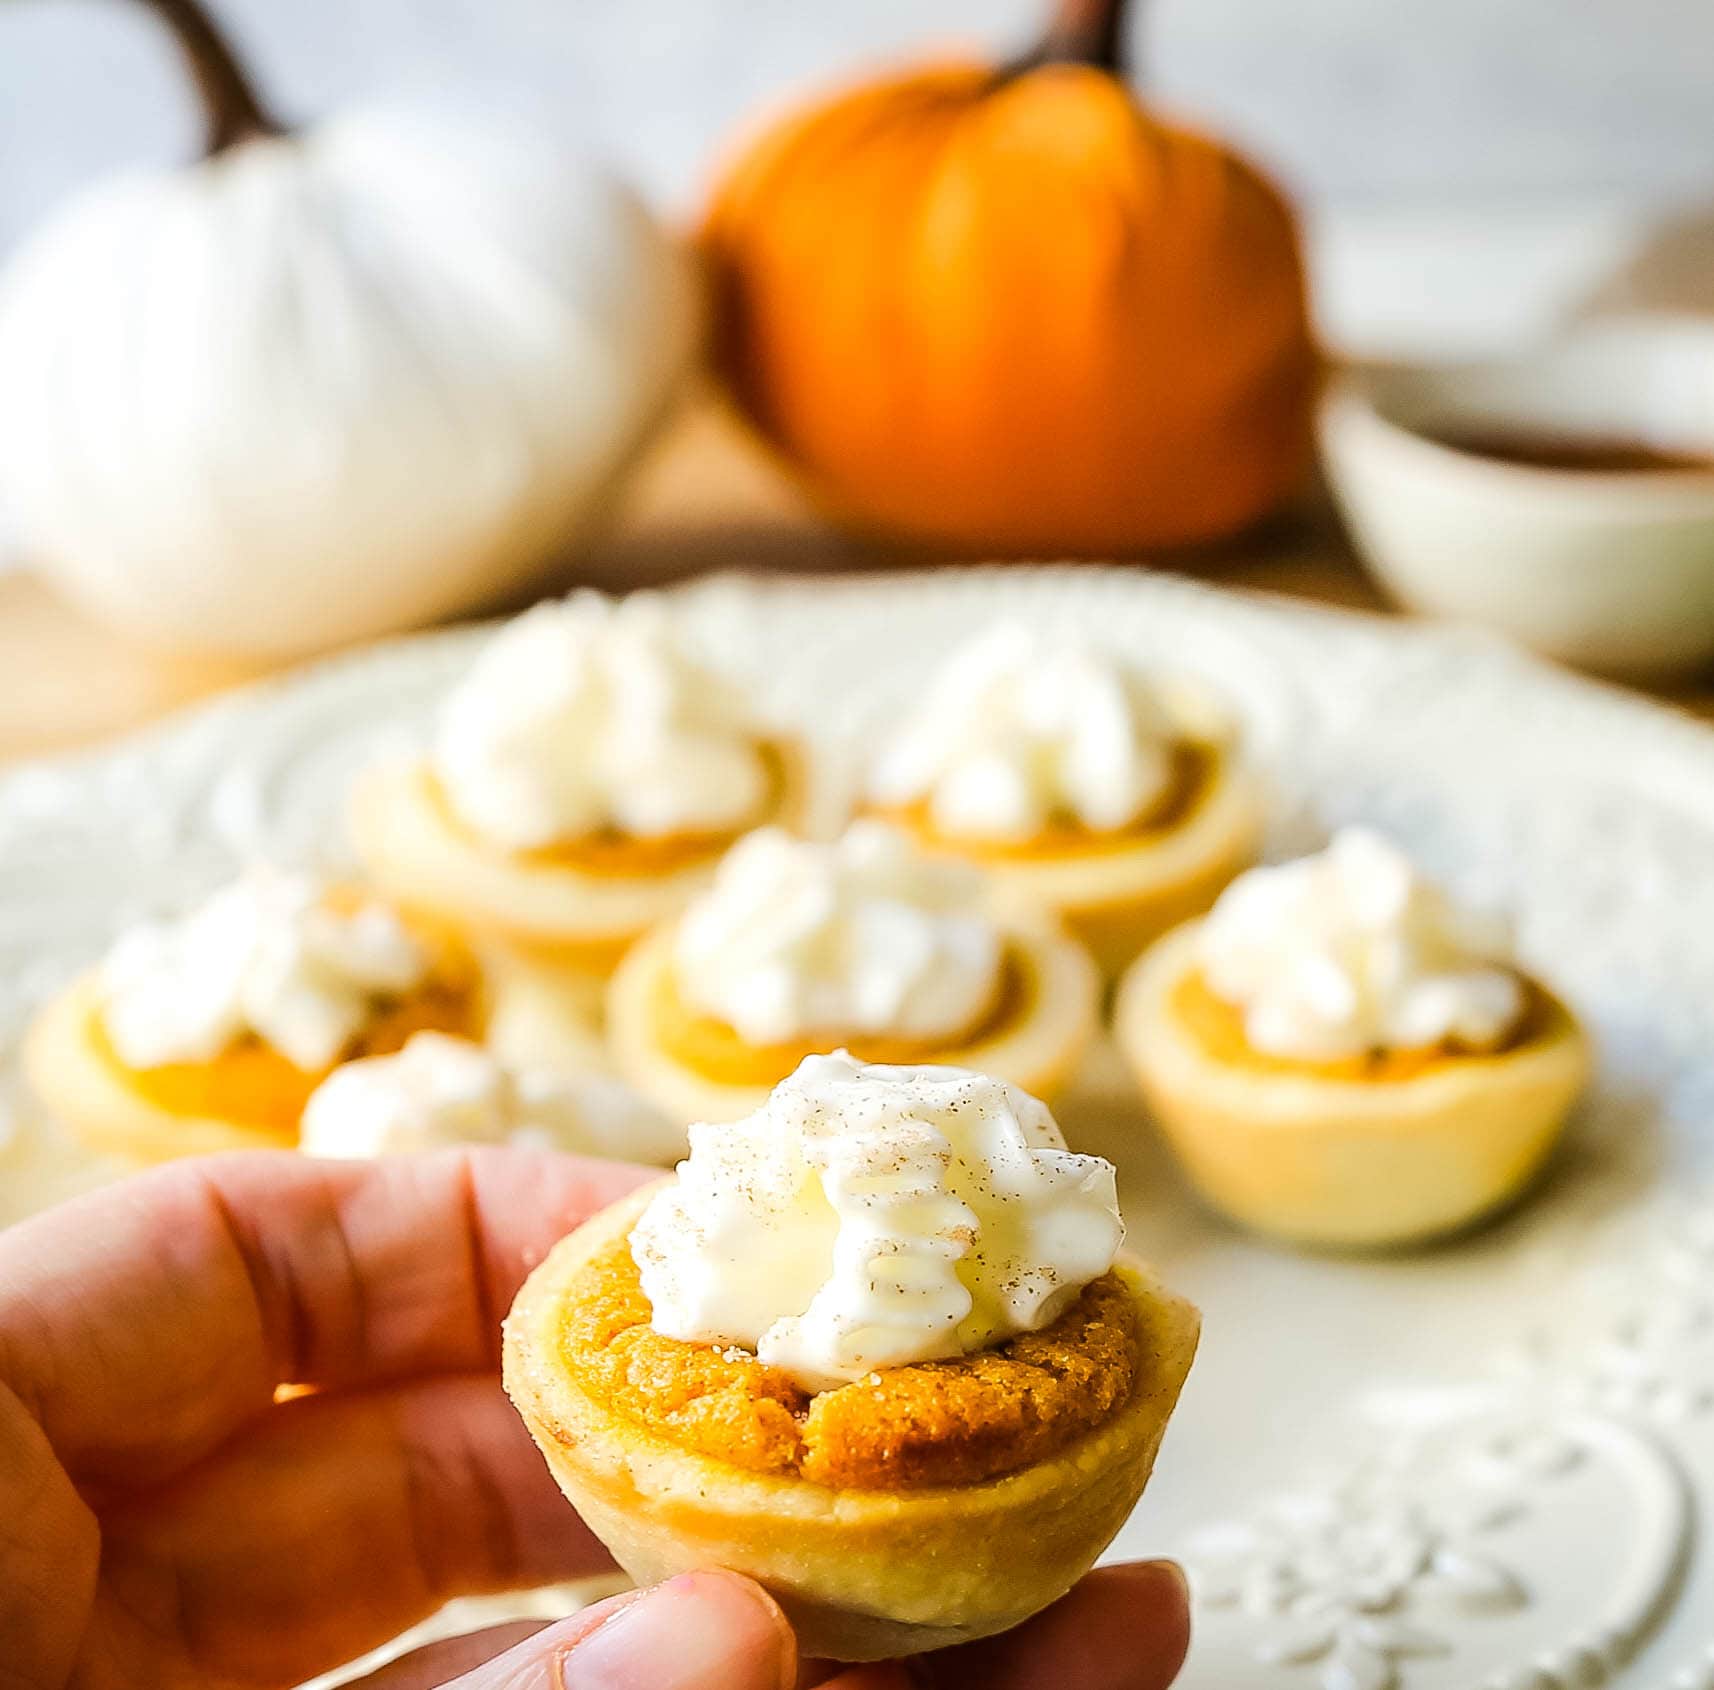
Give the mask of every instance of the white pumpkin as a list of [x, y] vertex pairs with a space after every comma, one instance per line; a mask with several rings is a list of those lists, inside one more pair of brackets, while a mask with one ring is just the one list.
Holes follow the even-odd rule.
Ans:
[[[294, 136], [268, 132], [211, 104], [212, 156], [188, 168], [129, 174], [88, 191], [49, 221], [0, 278], [0, 499], [27, 554], [95, 613], [156, 644], [250, 654], [297, 653], [433, 619], [517, 588], [570, 545], [667, 403], [694, 352], [700, 315], [691, 261], [620, 184], [543, 137], [506, 125], [381, 111], [344, 116]], [[208, 94], [204, 40], [182, 41]], [[236, 68], [218, 56], [214, 81]]]

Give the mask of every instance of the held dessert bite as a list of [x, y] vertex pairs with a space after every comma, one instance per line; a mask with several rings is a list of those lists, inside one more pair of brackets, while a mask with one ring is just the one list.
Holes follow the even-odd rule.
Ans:
[[1006, 622], [958, 650], [868, 767], [867, 807], [906, 826], [925, 847], [974, 860], [998, 879], [1058, 913], [1109, 970], [1116, 970], [1165, 929], [1201, 911], [1254, 854], [1261, 809], [1231, 721], [1216, 702], [1192, 686], [1152, 681], [1093, 644]]
[[1140, 1495], [1197, 1344], [1197, 1313], [1123, 1253], [1111, 1164], [1068, 1151], [1046, 1106], [1013, 1085], [956, 1067], [867, 1066], [844, 1053], [808, 1057], [748, 1119], [690, 1128], [691, 1153], [674, 1178], [633, 1194], [563, 1240], [526, 1282], [505, 1324], [505, 1384], [564, 1491], [625, 1568], [641, 1582], [712, 1564], [754, 1576], [782, 1602], [808, 1655], [858, 1660], [908, 1653], [1006, 1629], [1065, 1593], [1109, 1542]]
[[462, 1144], [515, 1144], [660, 1165], [672, 1164], [685, 1151], [684, 1129], [667, 1121], [620, 1081], [597, 1074], [570, 1076], [540, 1068], [512, 1065], [471, 1040], [421, 1031], [394, 1054], [356, 1060], [339, 1067], [313, 1092], [303, 1112], [299, 1147], [309, 1155], [354, 1159]]
[[1468, 1223], [1513, 1197], [1543, 1163], [1588, 1075], [1587, 1041], [1570, 1010], [1511, 960], [1505, 927], [1458, 908], [1383, 837], [1352, 828], [1319, 855], [1241, 876], [1204, 920], [1180, 927], [1142, 957], [1123, 983], [1115, 1022], [1118, 1040], [1185, 1171], [1210, 1202], [1249, 1226], [1313, 1245], [1366, 1246], [1426, 1239]]
[[1048, 919], [996, 909], [984, 878], [968, 865], [923, 854], [899, 829], [871, 820], [856, 822], [835, 842], [810, 842], [771, 828], [745, 837], [722, 861], [713, 884], [678, 920], [651, 933], [624, 959], [608, 990], [608, 1039], [618, 1071], [680, 1121], [736, 1118], [757, 1108], [804, 1057], [845, 1044], [868, 1061], [951, 1062], [999, 1075], [1037, 1092], [1050, 1092], [1067, 1076], [1096, 1023], [1097, 979], [1089, 958]]
[[618, 600], [584, 591], [537, 606], [500, 630], [442, 706], [427, 759], [372, 770], [356, 787], [352, 811], [353, 838], [377, 882], [398, 896], [479, 931], [494, 933], [604, 973], [636, 934], [679, 909], [706, 882], [723, 850], [749, 827], [794, 814], [802, 790], [794, 748], [757, 725], [734, 686], [693, 658], [678, 638], [661, 601], [645, 593]]

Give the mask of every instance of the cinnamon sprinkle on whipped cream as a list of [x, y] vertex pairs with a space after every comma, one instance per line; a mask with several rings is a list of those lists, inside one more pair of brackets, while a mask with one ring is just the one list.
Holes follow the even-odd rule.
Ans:
[[873, 1371], [968, 1353], [1050, 1324], [1111, 1264], [1123, 1238], [1111, 1163], [1069, 1151], [1046, 1105], [1008, 1083], [958, 1068], [864, 1065], [843, 1052], [807, 1058], [756, 1113], [735, 1123], [694, 1125], [676, 1183], [655, 1196], [630, 1236], [656, 1332], [687, 1342], [742, 1346], [812, 1391], [860, 1379]]

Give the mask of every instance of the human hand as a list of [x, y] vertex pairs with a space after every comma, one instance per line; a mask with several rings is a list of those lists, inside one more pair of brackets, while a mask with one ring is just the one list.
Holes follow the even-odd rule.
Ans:
[[[251, 1690], [292, 1684], [376, 1646], [455, 1595], [527, 1586], [606, 1570], [611, 1564], [556, 1488], [497, 1381], [499, 1321], [525, 1274], [560, 1235], [652, 1173], [549, 1152], [462, 1151], [372, 1163], [319, 1163], [290, 1153], [237, 1155], [178, 1163], [86, 1197], [0, 1234], [0, 1690]], [[760, 1588], [731, 1574], [701, 1573], [610, 1600], [547, 1628], [509, 1627], [421, 1650], [365, 1681], [375, 1690], [595, 1690], [780, 1690], [802, 1680], [861, 1690], [918, 1684], [1018, 1690], [1160, 1690], [1177, 1671], [1188, 1637], [1183, 1585], [1172, 1568], [1106, 1568], [1016, 1633], [908, 1663], [833, 1672], [798, 1662], [789, 1626]]]

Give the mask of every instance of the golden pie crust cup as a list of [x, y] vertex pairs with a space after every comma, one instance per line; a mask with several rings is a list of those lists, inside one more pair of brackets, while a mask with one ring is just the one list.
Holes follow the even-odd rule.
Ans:
[[1200, 1319], [1191, 1305], [1165, 1291], [1142, 1265], [1122, 1256], [1114, 1268], [1133, 1295], [1144, 1361], [1132, 1396], [1110, 1416], [1042, 1461], [975, 1483], [904, 1489], [831, 1489], [796, 1476], [755, 1472], [684, 1448], [588, 1395], [561, 1356], [563, 1309], [581, 1269], [632, 1229], [660, 1182], [608, 1208], [561, 1242], [525, 1282], [504, 1325], [505, 1386], [568, 1499], [629, 1575], [642, 1585], [698, 1568], [722, 1567], [753, 1577], [774, 1595], [794, 1625], [804, 1656], [863, 1662], [919, 1652], [1008, 1630], [1062, 1595], [1085, 1573], [1118, 1531], [1142, 1492], [1196, 1348]]
[[[146, 1072], [136, 1076], [122, 1064], [102, 1033], [99, 976], [91, 969], [47, 1003], [26, 1032], [20, 1057], [30, 1089], [47, 1110], [93, 1150], [145, 1163], [229, 1150], [294, 1148], [298, 1141], [297, 1121], [276, 1125], [226, 1118], [217, 1113], [167, 1106], [150, 1095]], [[434, 922], [408, 916], [412, 929], [438, 936], [465, 979], [467, 1022], [437, 1029], [480, 1039], [503, 1060], [570, 1071], [592, 1071], [605, 1062], [588, 997], [559, 971], [545, 968], [523, 955], [467, 945]], [[306, 1091], [321, 1079], [318, 1075], [305, 1079]]]
[[1524, 1189], [1545, 1163], [1590, 1072], [1588, 1041], [1568, 1008], [1536, 984], [1533, 1017], [1520, 1041], [1496, 1053], [1451, 1054], [1401, 1078], [1342, 1077], [1267, 1061], [1247, 1064], [1216, 1055], [1185, 1021], [1174, 1000], [1194, 972], [1198, 923], [1192, 921], [1157, 943], [1124, 977], [1115, 1012], [1115, 1036], [1162, 1130], [1190, 1180], [1211, 1205], [1247, 1227], [1309, 1246], [1364, 1249], [1421, 1242], [1459, 1230], [1502, 1206]]
[[605, 976], [640, 934], [676, 914], [710, 884], [721, 856], [742, 832], [768, 824], [796, 825], [807, 802], [807, 768], [799, 751], [782, 743], [767, 742], [777, 770], [776, 793], [766, 812], [732, 833], [652, 847], [628, 870], [621, 849], [604, 862], [546, 851], [513, 853], [486, 844], [456, 820], [426, 762], [381, 765], [364, 772], [353, 786], [348, 823], [357, 852], [374, 882], [400, 901], [459, 923], [475, 935], [501, 939], [571, 968]]
[[773, 1089], [807, 1056], [847, 1046], [859, 1060], [904, 1065], [954, 1065], [993, 1075], [1048, 1101], [1068, 1083], [1099, 1023], [1100, 977], [1088, 954], [1061, 930], [1034, 917], [1001, 921], [1007, 967], [1022, 979], [1021, 999], [1012, 1012], [961, 1039], [955, 1037], [944, 1044], [879, 1042], [843, 1033], [756, 1053], [768, 1061], [752, 1083], [710, 1076], [683, 1058], [664, 1041], [659, 1004], [672, 979], [676, 923], [665, 924], [638, 942], [615, 972], [606, 994], [606, 1040], [616, 1071], [671, 1118], [687, 1122], [736, 1120], [764, 1106]]
[[1108, 835], [1069, 834], [1022, 845], [996, 845], [939, 834], [919, 814], [883, 810], [930, 852], [962, 857], [981, 866], [1008, 893], [1036, 907], [1054, 911], [1110, 977], [1116, 976], [1149, 943], [1186, 919], [1204, 913], [1235, 876], [1253, 864], [1262, 832], [1263, 808], [1259, 783], [1232, 744], [1209, 740], [1187, 747], [1192, 763], [1200, 771], [1184, 812], [1163, 823]]
[[101, 1048], [96, 1032], [101, 1003], [96, 975], [90, 972], [76, 981], [44, 1006], [24, 1037], [21, 1062], [32, 1093], [90, 1149], [147, 1163], [236, 1149], [291, 1148], [297, 1135], [200, 1114], [188, 1114], [161, 1107], [128, 1082], [112, 1056]]

